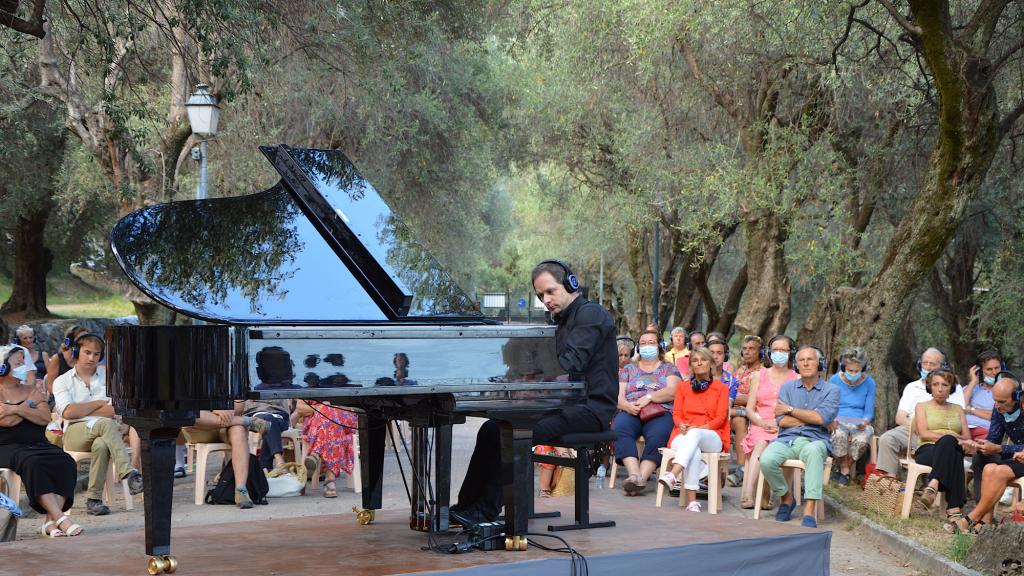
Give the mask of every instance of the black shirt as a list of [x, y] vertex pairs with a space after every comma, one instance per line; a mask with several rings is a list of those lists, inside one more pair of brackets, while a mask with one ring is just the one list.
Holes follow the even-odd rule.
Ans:
[[555, 337], [556, 352], [561, 368], [567, 372], [571, 381], [585, 381], [587, 391], [586, 408], [598, 418], [604, 427], [608, 426], [615, 412], [618, 392], [618, 362], [614, 323], [610, 314], [602, 307], [579, 296], [562, 313], [554, 316], [557, 326]]

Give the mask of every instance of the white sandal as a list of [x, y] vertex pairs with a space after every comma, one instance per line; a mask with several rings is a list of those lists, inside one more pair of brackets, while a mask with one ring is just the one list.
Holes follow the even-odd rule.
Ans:
[[[41, 527], [40, 531], [42, 535], [46, 536], [50, 538], [66, 537], [66, 534], [56, 525], [59, 523], [52, 521], [46, 521]], [[51, 527], [54, 529], [48, 531], [46, 530]]]
[[[82, 533], [83, 529], [80, 525], [76, 523], [72, 523], [66, 530], [61, 530], [66, 537], [73, 537], [78, 535]], [[59, 530], [59, 525], [66, 521], [71, 520], [71, 517], [68, 515], [64, 515], [55, 522], [55, 524]]]

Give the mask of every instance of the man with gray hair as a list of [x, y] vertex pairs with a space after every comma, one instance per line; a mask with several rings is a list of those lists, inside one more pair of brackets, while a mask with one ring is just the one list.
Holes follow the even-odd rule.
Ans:
[[[910, 420], [918, 403], [930, 400], [932, 396], [925, 389], [925, 379], [930, 371], [947, 366], [945, 354], [931, 346], [923, 352], [916, 366], [921, 378], [906, 385], [897, 408], [896, 419], [897, 427], [885, 432], [879, 439], [876, 460], [876, 471], [884, 475], [897, 476], [900, 471], [899, 459], [905, 455], [908, 447], [910, 428]], [[962, 409], [965, 405], [962, 387], [958, 386], [950, 396], [948, 402], [959, 405]]]
[[672, 346], [664, 353], [664, 357], [665, 361], [675, 364], [677, 359], [688, 356], [689, 350], [686, 346], [687, 334], [685, 329], [681, 327], [674, 327], [671, 331], [671, 342]]

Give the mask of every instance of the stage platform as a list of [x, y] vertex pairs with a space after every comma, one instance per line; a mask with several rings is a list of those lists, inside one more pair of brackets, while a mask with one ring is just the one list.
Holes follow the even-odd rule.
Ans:
[[[354, 513], [248, 521], [244, 521], [246, 511], [237, 511], [239, 522], [174, 528], [172, 549], [179, 563], [177, 575], [219, 575], [354, 574], [370, 576], [428, 572], [478, 574], [565, 574], [569, 569], [568, 555], [531, 548], [525, 552], [477, 551], [453, 555], [423, 550], [428, 535], [408, 529], [408, 512], [399, 510], [378, 511], [374, 524], [358, 526]], [[591, 576], [661, 571], [715, 574], [753, 570], [765, 574], [790, 573], [804, 575], [828, 574], [831, 532], [800, 528], [798, 520], [778, 524], [769, 516], [758, 521], [735, 516], [684, 512], [669, 498], [663, 508], [655, 508], [649, 498], [633, 499], [599, 494], [592, 503], [593, 520], [614, 519], [617, 527], [557, 533], [587, 558]], [[0, 575], [73, 574], [83, 576], [145, 574], [146, 562], [142, 530], [93, 534], [57, 540], [28, 540], [0, 545]], [[572, 498], [539, 499], [538, 511], [558, 509], [562, 518], [531, 520], [531, 532], [546, 533], [547, 524], [571, 521]], [[530, 537], [541, 544], [559, 546], [554, 539]], [[287, 506], [282, 499], [273, 506]]]

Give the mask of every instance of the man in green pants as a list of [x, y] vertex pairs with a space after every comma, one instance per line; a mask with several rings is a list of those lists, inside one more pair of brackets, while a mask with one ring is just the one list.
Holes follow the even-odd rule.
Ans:
[[776, 521], [789, 521], [796, 503], [781, 470], [782, 463], [789, 459], [798, 459], [804, 462], [804, 512], [802, 526], [816, 528], [815, 505], [821, 500], [824, 477], [824, 463], [831, 449], [829, 426], [838, 413], [840, 394], [838, 387], [824, 380], [821, 375], [825, 370], [823, 352], [812, 346], [803, 346], [797, 351], [796, 362], [799, 378], [785, 383], [780, 389], [775, 412], [780, 431], [778, 437], [770, 443], [761, 456], [761, 469], [774, 494], [780, 495], [780, 504], [776, 514]]

